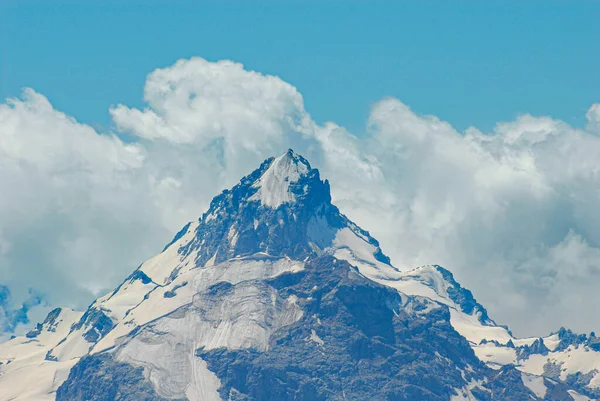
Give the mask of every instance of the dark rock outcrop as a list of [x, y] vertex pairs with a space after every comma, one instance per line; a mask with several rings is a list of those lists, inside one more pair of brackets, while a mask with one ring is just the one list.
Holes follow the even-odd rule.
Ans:
[[72, 368], [67, 379], [59, 388], [56, 394], [56, 401], [167, 401], [167, 399], [157, 396], [150, 382], [145, 379], [143, 373], [143, 368], [136, 368], [129, 364], [115, 361], [110, 353], [105, 353], [84, 357]]

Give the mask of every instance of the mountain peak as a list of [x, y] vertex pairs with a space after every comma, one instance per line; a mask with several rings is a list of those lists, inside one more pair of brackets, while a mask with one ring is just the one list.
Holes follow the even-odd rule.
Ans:
[[259, 201], [264, 205], [273, 208], [278, 208], [281, 204], [294, 202], [296, 198], [294, 194], [290, 189], [290, 184], [295, 183], [302, 177], [306, 176], [312, 169], [308, 161], [301, 156], [295, 153], [292, 149], [288, 149], [285, 153], [276, 158], [272, 159], [268, 167], [254, 183], [251, 187], [259, 189], [249, 200], [255, 201]]
[[[566, 329], [546, 338], [516, 339], [506, 328], [496, 325], [469, 291], [456, 282], [452, 273], [434, 264], [403, 272], [393, 267], [376, 240], [341, 213], [331, 202], [329, 183], [304, 158], [290, 149], [277, 158], [270, 158], [234, 186], [214, 198], [208, 211], [198, 220], [188, 223], [161, 253], [143, 263], [112, 292], [96, 300], [83, 314], [58, 308], [24, 337], [0, 345], [0, 399], [37, 400], [56, 396], [55, 400], [106, 400], [108, 390], [126, 400], [186, 399], [190, 401], [323, 399], [466, 400], [581, 400], [571, 387], [597, 399], [600, 376], [600, 339], [576, 335]], [[8, 293], [0, 288], [0, 312]]]
[[[312, 168], [307, 160], [289, 148], [285, 153], [276, 158], [269, 158], [232, 188], [224, 191], [213, 199], [209, 208], [196, 223], [186, 226], [165, 249], [175, 245], [184, 258], [193, 253], [195, 266], [214, 265], [236, 257], [247, 257], [258, 253], [272, 257], [284, 257], [301, 260], [319, 255], [324, 252], [344, 254], [347, 259], [369, 259], [367, 265], [382, 270], [395, 270], [386, 256], [381, 251], [378, 242], [343, 215], [331, 201], [329, 181], [321, 179], [318, 169]], [[168, 281], [170, 276], [168, 271], [159, 278], [149, 274], [152, 279], [158, 282]]]

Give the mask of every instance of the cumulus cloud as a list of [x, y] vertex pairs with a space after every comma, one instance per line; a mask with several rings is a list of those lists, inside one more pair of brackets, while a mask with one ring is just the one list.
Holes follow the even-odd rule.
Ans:
[[135, 204], [145, 202], [144, 183], [137, 178], [137, 172], [144, 163], [144, 151], [140, 146], [124, 143], [115, 136], [99, 135], [90, 127], [78, 123], [63, 113], [56, 111], [45, 97], [27, 88], [20, 99], [9, 99], [0, 106], [0, 232], [0, 281], [10, 284], [17, 299], [26, 295], [29, 286], [49, 295], [53, 302], [89, 301], [90, 292], [102, 285], [112, 284], [113, 274], [121, 276], [124, 263], [134, 263], [130, 255], [144, 245], [128, 238], [137, 237], [141, 240], [145, 237], [144, 227], [155, 224], [149, 210], [137, 209]]
[[562, 122], [546, 117], [521, 116], [516, 121], [498, 124], [492, 133], [484, 134], [473, 128], [459, 134], [450, 125], [430, 116], [419, 116], [398, 100], [388, 99], [376, 104], [371, 115], [371, 154], [378, 160], [385, 178], [382, 190], [392, 202], [378, 210], [375, 204], [368, 215], [361, 214], [360, 205], [348, 212], [364, 225], [369, 223], [395, 261], [411, 266], [429, 263], [443, 264], [457, 273], [457, 277], [487, 306], [498, 321], [510, 324], [518, 334], [539, 334], [565, 324], [580, 330], [593, 330], [597, 317], [589, 313], [589, 303], [599, 279], [600, 259], [596, 258], [600, 239], [598, 201], [599, 196], [600, 138], [590, 133], [575, 129]]
[[110, 109], [116, 130], [134, 136], [134, 143], [125, 143], [112, 133], [99, 133], [54, 109], [43, 96], [27, 89], [22, 99], [10, 99], [0, 107], [0, 190], [9, 195], [0, 199], [0, 254], [2, 279], [24, 290], [29, 285], [47, 293], [52, 303], [89, 302], [96, 292], [114, 285], [141, 261], [154, 254], [182, 224], [199, 216], [217, 192], [234, 184], [264, 159], [292, 147], [307, 157], [332, 184], [332, 196], [343, 212], [377, 237], [396, 265], [407, 268], [434, 262], [448, 267], [487, 306], [495, 320], [510, 325], [517, 334], [544, 334], [563, 325], [582, 331], [597, 330], [600, 301], [593, 295], [600, 282], [600, 212], [598, 208], [600, 159], [600, 107], [590, 107], [586, 131], [549, 117], [520, 116], [514, 121], [500, 123], [488, 134], [471, 127], [463, 133], [434, 116], [420, 115], [395, 98], [384, 99], [373, 106], [365, 134], [356, 136], [334, 122], [317, 125], [305, 109], [302, 96], [293, 86], [276, 77], [245, 70], [242, 65], [230, 61], [210, 62], [196, 57], [150, 73], [144, 91], [146, 106], [143, 110], [117, 105]]
[[281, 144], [281, 140], [293, 133], [301, 133], [311, 123], [304, 109], [302, 97], [295, 87], [274, 76], [268, 76], [245, 70], [241, 64], [228, 61], [212, 63], [200, 58], [188, 60], [181, 60], [171, 67], [156, 70], [148, 75], [143, 95], [149, 107], [142, 111], [121, 105], [111, 108], [110, 112], [117, 127], [145, 139], [154, 140], [160, 139], [174, 143], [187, 144], [193, 143], [199, 146], [207, 146], [217, 140], [226, 140], [225, 151], [232, 152], [239, 148], [263, 153], [265, 145]]
[[600, 135], [600, 104], [595, 104], [591, 106], [586, 115], [588, 122], [588, 129], [589, 131]]
[[[8, 99], [0, 107], [0, 210], [0, 283], [9, 283], [17, 303], [27, 298], [29, 288], [34, 288], [47, 295], [49, 303], [83, 308], [98, 294], [114, 286], [137, 265], [158, 251], [182, 225], [200, 215], [215, 194], [236, 182], [266, 158], [289, 146], [299, 145], [308, 140], [302, 124], [312, 124], [303, 108], [302, 98], [295, 88], [277, 78], [246, 72], [241, 65], [231, 62], [209, 63], [201, 59], [193, 59], [150, 74], [145, 91], [149, 109], [140, 111], [118, 106], [111, 109], [117, 128], [135, 135], [140, 140], [126, 143], [110, 132], [100, 133], [53, 108], [47, 98], [31, 89], [25, 89], [20, 99]], [[152, 117], [163, 121], [156, 124]]]

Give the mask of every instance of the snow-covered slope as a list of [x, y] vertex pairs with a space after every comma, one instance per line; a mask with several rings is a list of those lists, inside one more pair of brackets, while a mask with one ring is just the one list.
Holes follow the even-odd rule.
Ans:
[[58, 387], [67, 377], [69, 369], [77, 362], [76, 358], [59, 363], [46, 360], [47, 353], [61, 341], [68, 334], [72, 324], [78, 320], [83, 314], [65, 308], [52, 310], [46, 319], [25, 336], [14, 338], [0, 345], [0, 400], [38, 401], [54, 399], [54, 394]]
[[[450, 272], [438, 266], [425, 266], [407, 272], [393, 267], [376, 240], [341, 214], [332, 203], [328, 185], [303, 157], [289, 150], [278, 158], [269, 159], [232, 189], [219, 194], [199, 220], [187, 224], [161, 253], [142, 264], [114, 291], [96, 300], [83, 314], [65, 310], [54, 312], [27, 338], [17, 338], [0, 346], [0, 399], [110, 400], [139, 400], [185, 399], [190, 400], [288, 400], [363, 399], [420, 400], [578, 399], [574, 391], [594, 387], [594, 379], [584, 385], [569, 378], [568, 373], [553, 374], [539, 357], [545, 352], [540, 339], [516, 340], [506, 328], [496, 324], [469, 291], [459, 286]], [[581, 351], [564, 348], [560, 333], [543, 340], [560, 369], [596, 369], [595, 352], [569, 359]], [[591, 339], [570, 346], [593, 347]]]
[[288, 151], [283, 155], [275, 159], [268, 168], [252, 186], [259, 190], [248, 199], [252, 201], [259, 201], [264, 205], [272, 208], [276, 208], [282, 204], [288, 202], [295, 202], [295, 195], [290, 189], [290, 184], [296, 183], [302, 176], [307, 174], [310, 168], [307, 162], [293, 155], [292, 151]]
[[[458, 284], [449, 271], [439, 266], [425, 266], [406, 272], [400, 272], [398, 281], [377, 280], [379, 282], [391, 286], [406, 294], [423, 296], [448, 306], [451, 316], [450, 321], [454, 329], [468, 340], [477, 357], [493, 369], [500, 369], [505, 366], [514, 366], [523, 373], [526, 384], [535, 383], [543, 383], [544, 379], [564, 383], [583, 394], [591, 399], [600, 399], [600, 338], [595, 337], [594, 333], [588, 336], [576, 334], [564, 328], [543, 338], [515, 338], [506, 326], [500, 326], [490, 319], [484, 307], [476, 302], [471, 292]], [[573, 389], [570, 395], [577, 394]]]

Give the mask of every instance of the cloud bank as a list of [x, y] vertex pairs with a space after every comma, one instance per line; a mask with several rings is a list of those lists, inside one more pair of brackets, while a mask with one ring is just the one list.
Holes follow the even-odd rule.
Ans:
[[[99, 132], [54, 109], [45, 97], [27, 88], [22, 97], [0, 104], [0, 192], [6, 195], [0, 197], [0, 281], [24, 296], [30, 286], [46, 294], [48, 302], [82, 307], [101, 291], [113, 287], [142, 261], [156, 253], [184, 223], [199, 216], [217, 192], [234, 184], [266, 158], [291, 147], [303, 154], [331, 181], [333, 199], [343, 212], [378, 238], [396, 265], [408, 268], [435, 262], [451, 269], [500, 323], [509, 324], [518, 335], [542, 335], [563, 325], [581, 331], [600, 330], [600, 299], [594, 295], [600, 280], [600, 104], [590, 106], [585, 131], [550, 117], [523, 115], [512, 121], [498, 123], [492, 132], [483, 133], [472, 127], [462, 133], [434, 116], [420, 115], [395, 98], [384, 99], [373, 106], [365, 132], [357, 136], [334, 122], [319, 125], [312, 120], [297, 89], [279, 78], [250, 71], [231, 61], [210, 62], [194, 57], [148, 74], [144, 92], [146, 107], [141, 110], [118, 104], [110, 109], [116, 133]], [[122, 133], [135, 140], [122, 141]]]

